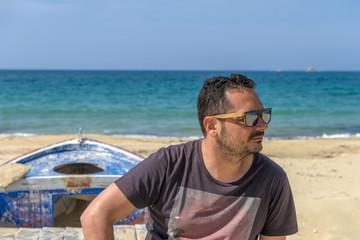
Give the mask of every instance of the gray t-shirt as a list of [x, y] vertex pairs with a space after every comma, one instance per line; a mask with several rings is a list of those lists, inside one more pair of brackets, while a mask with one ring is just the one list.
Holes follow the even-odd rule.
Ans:
[[146, 239], [228, 239], [255, 240], [259, 234], [270, 236], [277, 236], [290, 235], [297, 232], [297, 224], [294, 203], [289, 183], [286, 174], [280, 166], [262, 154], [256, 152], [252, 165], [246, 174], [238, 181], [231, 183], [219, 182], [210, 175], [204, 164], [201, 151], [201, 139], [161, 149], [144, 160], [115, 182], [131, 203], [138, 208], [148, 207], [150, 215], [147, 225], [148, 233]]

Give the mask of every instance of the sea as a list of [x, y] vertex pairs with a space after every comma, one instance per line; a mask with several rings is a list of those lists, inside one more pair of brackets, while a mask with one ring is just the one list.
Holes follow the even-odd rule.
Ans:
[[265, 137], [271, 139], [360, 137], [360, 72], [322, 72], [288, 71], [279, 72], [273, 71], [136, 71], [64, 70], [0, 70], [0, 136], [22, 136], [60, 134], [77, 134], [81, 128], [83, 134], [101, 134], [117, 136], [143, 137], [198, 138], [202, 136], [198, 123], [196, 106], [198, 93], [205, 79], [218, 75], [227, 76], [233, 73], [243, 74], [257, 82], [256, 90], [264, 106], [273, 108], [272, 119]]

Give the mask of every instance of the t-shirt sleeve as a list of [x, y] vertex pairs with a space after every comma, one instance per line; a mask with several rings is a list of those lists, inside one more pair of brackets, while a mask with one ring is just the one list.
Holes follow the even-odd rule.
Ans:
[[151, 155], [133, 168], [129, 170], [126, 174], [115, 181], [115, 183], [127, 198], [135, 207], [140, 208], [144, 208], [152, 205], [156, 203], [160, 195], [161, 190], [165, 181], [164, 181], [167, 165], [166, 153], [163, 148], [157, 152]]
[[261, 234], [268, 236], [284, 236], [293, 234], [298, 231], [295, 206], [292, 193], [289, 182], [285, 173], [285, 175], [282, 182], [276, 187], [277, 191], [270, 203], [269, 209], [265, 225]]

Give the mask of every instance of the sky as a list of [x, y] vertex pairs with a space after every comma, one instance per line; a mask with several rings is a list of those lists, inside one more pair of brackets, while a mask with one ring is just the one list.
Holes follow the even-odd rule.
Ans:
[[325, 71], [360, 71], [360, 1], [356, 0], [221, 0], [186, 0], [176, 1], [154, 0], [100, 0], [0, 0], [0, 69], [72, 69], [95, 70], [283, 70], [305, 70], [309, 67]]

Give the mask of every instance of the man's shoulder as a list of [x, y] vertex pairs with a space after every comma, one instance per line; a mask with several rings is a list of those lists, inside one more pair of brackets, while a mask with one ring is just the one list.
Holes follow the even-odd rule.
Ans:
[[261, 168], [268, 173], [273, 173], [271, 174], [280, 177], [285, 178], [287, 177], [286, 174], [285, 170], [276, 162], [265, 155], [260, 153], [258, 153], [258, 163]]
[[150, 159], [166, 159], [170, 162], [179, 160], [183, 156], [191, 156], [189, 155], [195, 156], [192, 154], [196, 153], [196, 154], [200, 152], [201, 148], [201, 139], [196, 139], [198, 140], [193, 140], [186, 142], [174, 145], [168, 145], [170, 146], [160, 148], [158, 151], [152, 154], [147, 158]]
[[199, 148], [201, 143], [201, 140], [203, 139], [195, 139], [197, 140], [193, 140], [181, 143], [174, 145], [170, 145], [166, 147], [161, 148], [159, 151], [174, 152], [178, 152], [187, 151]]

